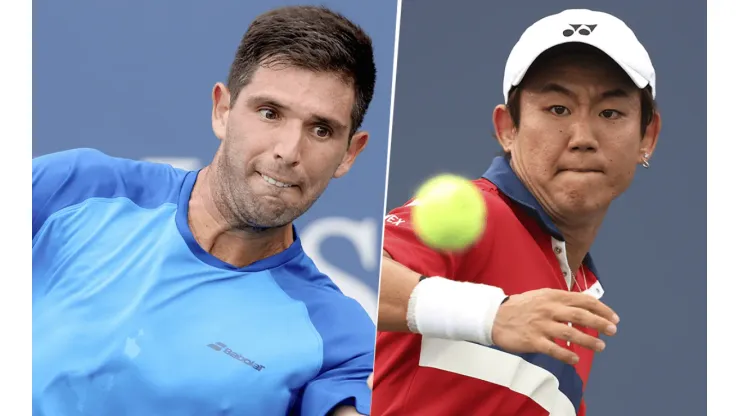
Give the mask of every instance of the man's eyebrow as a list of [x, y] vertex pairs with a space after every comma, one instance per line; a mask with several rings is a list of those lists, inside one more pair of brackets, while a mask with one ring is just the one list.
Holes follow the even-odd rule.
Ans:
[[537, 92], [544, 93], [556, 93], [568, 96], [572, 98], [576, 98], [576, 93], [562, 85], [555, 83], [547, 83], [540, 88]]
[[247, 99], [247, 104], [250, 106], [266, 105], [272, 107], [279, 110], [284, 110], [288, 108], [275, 99], [273, 97], [261, 95], [255, 95], [257, 96], [252, 96]]
[[345, 124], [335, 119], [329, 117], [317, 115], [312, 115], [311, 120], [316, 124], [324, 124], [329, 126], [332, 130], [337, 131], [343, 131], [348, 128]]
[[[562, 94], [574, 98], [576, 97], [576, 93], [566, 87], [556, 83], [548, 83], [544, 85], [539, 89], [539, 93], [548, 93], [552, 92]], [[614, 98], [625, 98], [629, 97], [628, 92], [623, 88], [615, 88], [610, 90], [606, 91], [601, 94], [601, 99]]]
[[602, 94], [602, 99], [613, 98], [625, 98], [629, 97], [629, 96], [628, 92], [624, 89], [620, 88], [614, 88], [616, 89], [609, 90], [603, 93]]

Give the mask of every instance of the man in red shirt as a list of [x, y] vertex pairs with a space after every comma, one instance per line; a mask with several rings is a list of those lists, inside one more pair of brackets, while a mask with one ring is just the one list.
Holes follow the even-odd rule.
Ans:
[[619, 318], [600, 299], [603, 292], [589, 249], [611, 202], [629, 187], [638, 164], [648, 168], [662, 122], [655, 106], [655, 73], [647, 52], [624, 22], [610, 15], [587, 10], [568, 10], [538, 21], [524, 32], [507, 60], [504, 79], [504, 103], [492, 113], [497, 137], [507, 156], [496, 158], [481, 178], [473, 181], [485, 198], [489, 218], [482, 239], [462, 253], [439, 253], [423, 245], [412, 231], [410, 213], [415, 200], [391, 211], [386, 218], [372, 408], [371, 415], [562, 416], [586, 415], [583, 397], [595, 351], [602, 351], [605, 346], [598, 334], [614, 335]]

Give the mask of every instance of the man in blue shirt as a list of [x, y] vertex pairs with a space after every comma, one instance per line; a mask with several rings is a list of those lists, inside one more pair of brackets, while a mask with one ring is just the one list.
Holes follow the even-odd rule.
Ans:
[[373, 94], [376, 74], [371, 39], [349, 20], [326, 9], [314, 7], [286, 7], [263, 14], [251, 24], [238, 49], [226, 84], [217, 83], [213, 90], [212, 127], [221, 144], [211, 164], [200, 171], [184, 171], [165, 165], [116, 158], [86, 148], [42, 156], [33, 161], [33, 404], [34, 415], [286, 415], [369, 414], [370, 390], [365, 382], [372, 371], [375, 327], [358, 302], [344, 296], [305, 254], [292, 222], [311, 206], [332, 179], [345, 175], [367, 143], [368, 134], [358, 130]]

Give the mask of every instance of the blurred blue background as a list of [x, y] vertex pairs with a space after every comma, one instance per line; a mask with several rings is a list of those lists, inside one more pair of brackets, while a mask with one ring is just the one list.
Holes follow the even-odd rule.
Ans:
[[[196, 1], [155, 1], [139, 0], [117, 1], [81, 0], [67, 1], [33, 0], [33, 156], [37, 156], [70, 148], [91, 147], [118, 157], [163, 161], [187, 169], [198, 169], [209, 163], [219, 143], [211, 131], [211, 89], [216, 82], [225, 81], [239, 41], [253, 19], [259, 14], [275, 7], [305, 2], [272, 0], [259, 2], [226, 0]], [[378, 76], [375, 94], [362, 128], [371, 133], [369, 145], [348, 175], [332, 182], [324, 195], [297, 223], [305, 249], [323, 272], [327, 273], [346, 293], [360, 301], [374, 320], [376, 311], [381, 229], [385, 192], [390, 102], [397, 6], [395, 0], [377, 0], [370, 2], [333, 0], [320, 3], [344, 14], [362, 27], [373, 39]]]
[[632, 0], [492, 1], [470, 0], [404, 0], [402, 8], [388, 194], [388, 210], [404, 203], [424, 179], [443, 170], [473, 178], [482, 174], [500, 149], [493, 137], [491, 115], [495, 105], [503, 102], [502, 85], [504, 67], [509, 52], [525, 29], [540, 18], [570, 8], [586, 8], [612, 13], [630, 25], [650, 54], [657, 72], [657, 101], [663, 117], [663, 130], [649, 170], [639, 168], [633, 187], [613, 204], [592, 250], [606, 293], [602, 300], [615, 309], [621, 319], [617, 336], [607, 339], [607, 349], [596, 357], [585, 395], [589, 416], [695, 416], [706, 414], [706, 281], [707, 277], [706, 236], [706, 113], [706, 2], [695, 0], [681, 2]]

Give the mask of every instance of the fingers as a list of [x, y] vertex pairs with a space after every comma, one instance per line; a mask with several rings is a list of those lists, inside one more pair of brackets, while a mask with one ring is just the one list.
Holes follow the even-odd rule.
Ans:
[[576, 307], [564, 307], [556, 312], [554, 318], [561, 322], [569, 322], [597, 330], [601, 333], [611, 336], [616, 333], [617, 329], [613, 322], [590, 312], [590, 311]]
[[582, 346], [593, 351], [600, 352], [605, 348], [604, 342], [596, 337], [591, 336], [577, 329], [565, 324], [557, 323], [548, 326], [545, 330], [546, 334], [552, 338], [556, 338]]
[[581, 293], [567, 292], [563, 291], [562, 293], [566, 300], [566, 305], [573, 306], [587, 310], [615, 324], [619, 323], [619, 318], [615, 312], [609, 307], [597, 299], [585, 293]]
[[568, 364], [575, 365], [579, 359], [578, 355], [571, 351], [558, 345], [554, 342], [548, 339], [543, 338], [536, 347], [538, 352], [545, 354]]

